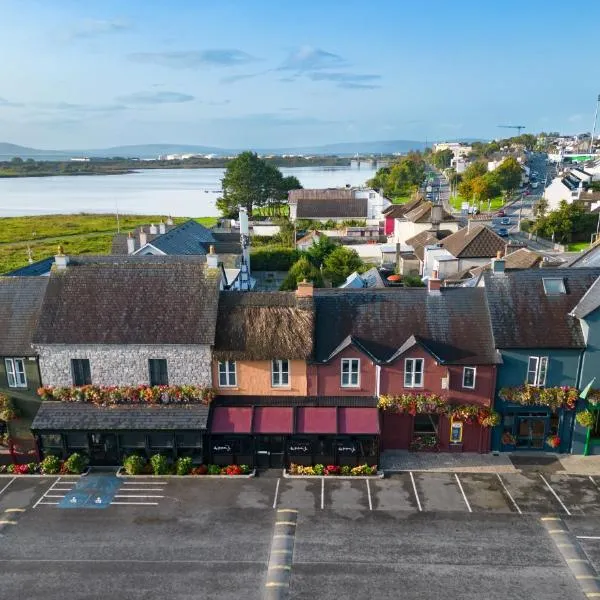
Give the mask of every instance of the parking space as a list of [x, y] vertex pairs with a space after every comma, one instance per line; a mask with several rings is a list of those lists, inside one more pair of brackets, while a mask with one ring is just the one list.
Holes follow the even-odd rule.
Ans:
[[337, 480], [333, 479], [324, 481], [324, 506], [331, 510], [338, 511], [348, 511], [353, 510], [357, 511], [366, 510], [370, 510], [370, 503], [369, 499], [370, 487], [365, 480]]
[[393, 476], [387, 479], [375, 480], [370, 482], [373, 498], [373, 509], [387, 511], [419, 511], [423, 509], [415, 493], [415, 488], [413, 484], [413, 478], [410, 473], [401, 473]]
[[33, 508], [37, 508], [39, 506], [58, 506], [60, 502], [64, 499], [66, 495], [72, 491], [79, 478], [64, 476], [60, 476], [55, 478], [51, 478], [48, 483], [45, 484], [45, 488], [33, 506]]
[[563, 510], [567, 510], [574, 515], [600, 515], [600, 491], [593, 478], [586, 476], [578, 476], [555, 473], [543, 475], [564, 506]]
[[0, 478], [0, 512], [4, 513], [6, 510], [19, 509], [25, 509], [31, 506], [54, 482], [56, 478], [52, 477], [17, 477], [9, 478]]
[[516, 504], [523, 513], [530, 513], [551, 514], [560, 513], [565, 514], [566, 512], [538, 472], [521, 472], [519, 473], [506, 473], [501, 475], [502, 481]]
[[468, 502], [462, 492], [456, 476], [452, 473], [415, 473], [414, 476], [417, 492], [420, 498], [424, 511], [458, 511], [463, 512], [468, 509]]
[[514, 503], [510, 498], [505, 489], [500, 478], [495, 474], [480, 474], [462, 473], [458, 476], [469, 503], [473, 511], [509, 513], [518, 511]]

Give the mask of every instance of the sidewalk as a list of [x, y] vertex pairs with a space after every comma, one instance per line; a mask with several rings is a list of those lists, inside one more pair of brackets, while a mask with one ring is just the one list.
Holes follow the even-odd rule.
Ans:
[[471, 473], [510, 473], [526, 470], [558, 472], [573, 475], [600, 476], [600, 456], [562, 455], [546, 452], [528, 452], [500, 453], [496, 454], [413, 452], [399, 450], [382, 452], [380, 463], [380, 469], [387, 473], [412, 471]]

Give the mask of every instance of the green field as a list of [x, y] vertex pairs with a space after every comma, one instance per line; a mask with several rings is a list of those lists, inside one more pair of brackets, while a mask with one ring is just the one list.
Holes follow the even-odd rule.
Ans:
[[[0, 218], [0, 273], [4, 273], [28, 264], [28, 249], [30, 247], [33, 261], [40, 260], [56, 253], [57, 247], [61, 243], [66, 254], [110, 254], [112, 236], [118, 231], [115, 214], [78, 214], [76, 215], [50, 215]], [[119, 215], [121, 233], [130, 231], [141, 225], [152, 223], [158, 224], [163, 217], [155, 215]], [[218, 219], [210, 217], [194, 219], [205, 226], [213, 226]], [[188, 218], [174, 218], [175, 223], [184, 222]]]
[[[469, 202], [469, 200], [459, 195], [455, 197], [450, 197], [450, 204], [455, 210], [460, 211], [463, 202]], [[505, 199], [501, 196], [497, 196], [491, 200], [490, 210], [493, 211], [499, 210], [505, 203]], [[484, 201], [480, 203], [476, 203], [476, 206], [481, 207], [482, 212], [488, 212], [488, 201]]]
[[576, 242], [578, 243], [573, 243], [568, 245], [568, 251], [571, 252], [578, 252], [583, 251], [588, 249], [590, 245], [588, 242]]

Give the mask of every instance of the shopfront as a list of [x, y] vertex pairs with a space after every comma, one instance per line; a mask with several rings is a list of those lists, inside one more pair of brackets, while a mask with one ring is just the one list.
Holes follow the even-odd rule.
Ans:
[[211, 451], [210, 461], [219, 464], [247, 464], [260, 468], [282, 468], [292, 463], [304, 465], [323, 464], [347, 465], [354, 466], [360, 464], [379, 464], [379, 416], [377, 408], [296, 406], [215, 406], [211, 419], [209, 447]]

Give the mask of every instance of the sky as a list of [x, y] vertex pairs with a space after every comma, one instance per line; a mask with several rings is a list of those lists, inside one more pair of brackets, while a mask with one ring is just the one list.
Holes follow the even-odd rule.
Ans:
[[429, 140], [508, 137], [512, 132], [497, 125], [526, 125], [525, 131], [590, 132], [597, 98], [600, 91], [600, 45], [595, 40], [600, 30], [600, 2], [586, 2], [578, 9], [554, 0], [453, 0], [381, 0], [371, 3], [361, 0], [179, 0], [159, 1], [137, 0], [0, 0], [0, 141], [46, 149], [88, 149], [130, 144], [169, 143], [239, 148], [297, 147], [330, 143], [404, 139]]

